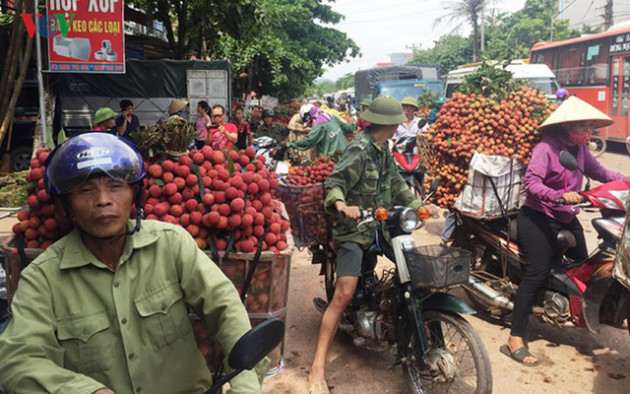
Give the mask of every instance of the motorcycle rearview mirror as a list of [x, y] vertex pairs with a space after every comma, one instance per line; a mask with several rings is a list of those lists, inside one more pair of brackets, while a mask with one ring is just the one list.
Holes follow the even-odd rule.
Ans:
[[420, 130], [424, 128], [428, 122], [428, 120], [423, 118], [418, 121], [417, 125]]
[[284, 336], [284, 324], [279, 318], [272, 318], [259, 324], [245, 333], [236, 343], [233, 347], [228, 357], [228, 364], [233, 370], [232, 372], [217, 381], [205, 394], [214, 393], [235, 376], [244, 370], [251, 370], [266, 356], [275, 348], [280, 344]]
[[566, 169], [570, 170], [571, 171], [578, 169], [579, 169], [579, 165], [576, 159], [572, 154], [567, 151], [561, 151], [559, 157], [560, 164]]
[[585, 188], [586, 191], [590, 190], [590, 179], [583, 171], [580, 167], [578, 162], [576, 158], [572, 154], [567, 151], [561, 151], [559, 155], [559, 161], [562, 166], [566, 169], [571, 171], [578, 170], [581, 174], [587, 178], [587, 182]]
[[438, 178], [434, 178], [431, 182], [429, 192], [430, 193], [432, 194], [436, 192], [439, 186], [439, 180]]

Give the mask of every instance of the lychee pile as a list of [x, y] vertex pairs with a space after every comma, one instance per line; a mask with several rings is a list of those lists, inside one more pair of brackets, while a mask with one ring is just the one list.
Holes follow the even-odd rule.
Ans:
[[31, 160], [30, 169], [26, 176], [29, 195], [27, 199], [28, 209], [21, 210], [17, 215], [19, 222], [14, 225], [12, 230], [15, 234], [24, 236], [25, 248], [38, 248], [45, 249], [49, 246], [61, 236], [68, 232], [69, 228], [64, 217], [59, 217], [55, 216], [56, 211], [55, 206], [51, 197], [44, 187], [44, 182], [45, 168], [44, 164], [50, 152], [47, 148], [41, 148], [36, 151], [35, 157]]
[[275, 173], [269, 171], [264, 165], [264, 156], [255, 157], [255, 149], [250, 147], [242, 151], [229, 150], [225, 153], [206, 146], [199, 151], [192, 151], [177, 161], [165, 160], [148, 165], [148, 176], [145, 182], [146, 203], [145, 208], [146, 218], [164, 221], [182, 226], [193, 236], [201, 249], [208, 249], [213, 243], [220, 252], [226, 250], [230, 238], [233, 232], [235, 251], [248, 253], [255, 251], [258, 245], [258, 237], [263, 236], [262, 250], [277, 252], [287, 248], [286, 232], [289, 227], [289, 222], [283, 219], [278, 211], [279, 203], [273, 199], [278, 183]]
[[434, 198], [437, 204], [445, 208], [451, 206], [455, 202], [467, 180], [470, 160], [475, 152], [512, 157], [527, 165], [531, 157], [532, 148], [539, 139], [538, 127], [551, 113], [555, 109], [555, 105], [550, 105], [542, 92], [526, 87], [505, 96], [504, 100], [496, 101], [479, 94], [470, 94], [454, 93], [452, 97], [446, 101], [439, 113], [436, 123], [425, 133], [436, 154], [431, 159], [432, 172], [427, 178], [427, 184], [435, 177], [440, 177], [440, 185]]
[[336, 164], [330, 158], [323, 156], [313, 163], [313, 164], [302, 167], [291, 167], [289, 175], [286, 176], [287, 183], [293, 185], [309, 185], [324, 182], [335, 167]]

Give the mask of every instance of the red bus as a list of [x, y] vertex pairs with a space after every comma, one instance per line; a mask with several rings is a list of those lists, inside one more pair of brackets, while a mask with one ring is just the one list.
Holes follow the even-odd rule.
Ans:
[[630, 84], [630, 26], [609, 29], [605, 32], [557, 42], [542, 42], [534, 45], [530, 54], [530, 63], [544, 63], [555, 73], [558, 83], [574, 95], [586, 101], [608, 115], [614, 120], [614, 124], [600, 131], [601, 136], [610, 141], [626, 142], [630, 135], [629, 96]]

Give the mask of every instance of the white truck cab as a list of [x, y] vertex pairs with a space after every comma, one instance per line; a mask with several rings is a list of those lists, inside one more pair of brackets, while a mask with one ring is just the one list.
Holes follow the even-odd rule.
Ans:
[[[522, 79], [526, 81], [528, 86], [535, 88], [540, 88], [550, 102], [556, 102], [556, 98], [555, 93], [560, 87], [553, 72], [544, 64], [529, 64], [527, 60], [514, 60], [505, 68], [513, 73], [512, 79]], [[449, 72], [447, 77], [445, 91], [446, 97], [450, 97], [463, 82], [466, 76], [472, 74], [482, 64], [480, 62], [464, 65]]]

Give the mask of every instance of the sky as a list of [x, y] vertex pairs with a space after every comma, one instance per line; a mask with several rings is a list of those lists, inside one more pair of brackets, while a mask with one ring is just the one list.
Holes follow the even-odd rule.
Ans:
[[[337, 0], [329, 3], [335, 11], [346, 17], [339, 24], [330, 26], [338, 30], [345, 32], [360, 48], [362, 56], [340, 64], [326, 70], [322, 78], [326, 79], [335, 80], [347, 73], [353, 73], [361, 69], [372, 68], [377, 62], [389, 62], [389, 53], [411, 52], [413, 46], [420, 49], [425, 49], [433, 46], [433, 42], [443, 35], [452, 32], [458, 23], [445, 21], [434, 26], [434, 21], [449, 12], [442, 5], [449, 2], [437, 0]], [[515, 11], [523, 7], [525, 0], [503, 0], [494, 2], [493, 6], [498, 12]], [[463, 34], [468, 34], [470, 29], [465, 22], [459, 32]]]

